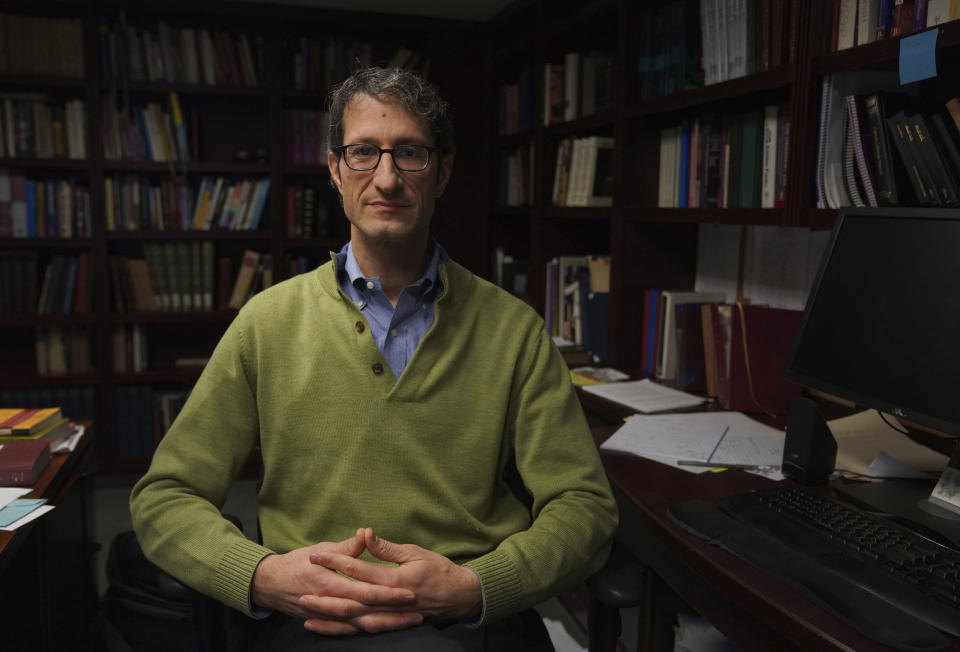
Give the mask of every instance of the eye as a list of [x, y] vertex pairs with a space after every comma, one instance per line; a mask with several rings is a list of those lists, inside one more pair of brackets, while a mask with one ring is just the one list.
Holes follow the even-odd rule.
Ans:
[[420, 149], [418, 146], [410, 145], [400, 145], [395, 148], [396, 155], [403, 157], [414, 159], [418, 158], [420, 155]]
[[377, 152], [376, 148], [371, 145], [363, 144], [352, 145], [352, 155], [362, 157], [367, 157], [376, 156]]

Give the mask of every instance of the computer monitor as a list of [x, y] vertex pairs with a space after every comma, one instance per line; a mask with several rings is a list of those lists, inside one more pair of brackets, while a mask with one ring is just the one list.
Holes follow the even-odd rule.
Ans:
[[960, 236], [960, 210], [887, 208], [883, 209], [844, 209], [839, 215], [813, 285], [783, 373], [788, 380], [844, 398], [860, 406], [873, 408], [953, 436], [960, 436]]
[[[960, 210], [906, 208], [846, 209], [840, 211], [813, 285], [784, 370], [784, 378], [797, 383], [956, 437], [960, 436], [960, 224]], [[853, 497], [883, 511], [892, 511], [890, 500], [898, 502], [898, 511], [912, 511], [918, 500], [921, 509], [947, 517], [936, 510], [924, 508], [933, 483], [915, 484], [908, 491], [904, 483], [878, 483], [886, 486], [857, 488]]]

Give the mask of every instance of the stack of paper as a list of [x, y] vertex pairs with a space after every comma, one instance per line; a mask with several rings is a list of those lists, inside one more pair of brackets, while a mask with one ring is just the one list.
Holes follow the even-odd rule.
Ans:
[[30, 492], [30, 488], [8, 488], [0, 487], [0, 530], [7, 531], [15, 530], [53, 509], [52, 505], [46, 505], [46, 499], [42, 498], [34, 499], [21, 498], [26, 494]]
[[642, 413], [652, 413], [698, 406], [707, 401], [708, 399], [660, 385], [648, 379], [643, 380], [584, 386], [583, 390], [602, 397]]
[[[698, 412], [666, 415], [633, 415], [600, 448], [631, 453], [688, 471], [698, 473], [713, 468], [722, 468], [728, 465], [749, 466], [749, 470], [769, 477], [782, 478], [779, 472], [783, 454], [784, 435], [782, 431], [766, 426], [738, 412]], [[688, 463], [703, 464], [696, 467]]]

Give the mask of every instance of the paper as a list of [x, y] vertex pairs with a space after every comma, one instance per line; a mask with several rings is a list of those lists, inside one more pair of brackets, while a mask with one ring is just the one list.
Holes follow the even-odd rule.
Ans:
[[677, 464], [682, 460], [690, 460], [715, 463], [717, 468], [726, 464], [745, 464], [768, 468], [759, 469], [761, 474], [770, 477], [780, 477], [778, 469], [782, 461], [784, 440], [784, 432], [764, 425], [738, 412], [703, 412], [663, 415], [635, 415], [626, 420], [625, 424], [601, 445], [601, 449], [626, 452], [671, 465], [691, 473], [703, 473], [710, 467], [685, 466]]
[[868, 467], [866, 471], [866, 475], [879, 478], [931, 479], [935, 479], [935, 475], [929, 473], [918, 471], [896, 460], [881, 450]]
[[64, 453], [74, 451], [77, 445], [85, 432], [85, 426], [81, 424], [75, 424], [72, 428], [71, 432], [51, 443], [51, 453]]
[[650, 413], [692, 407], [700, 405], [707, 401], [705, 398], [677, 390], [655, 383], [648, 379], [643, 380], [585, 386], [582, 391], [589, 392], [630, 408], [642, 413]]
[[698, 292], [720, 292], [732, 302], [738, 295], [738, 280], [741, 244], [742, 225], [700, 224], [698, 228], [698, 237], [696, 274], [694, 290]]
[[9, 526], [31, 513], [45, 503], [47, 499], [41, 498], [37, 499], [17, 498], [5, 506], [0, 511], [0, 528]]
[[902, 85], [937, 76], [936, 55], [936, 46], [939, 29], [931, 29], [920, 33], [902, 38], [900, 42], [899, 63], [899, 78]]
[[743, 297], [753, 304], [802, 311], [807, 294], [807, 274], [810, 233], [807, 229], [771, 226], [751, 226], [748, 231], [743, 283]]
[[[864, 475], [876, 475], [868, 471], [880, 452], [917, 471], [940, 473], [947, 465], [948, 457], [915, 442], [906, 435], [896, 431], [894, 428], [903, 429], [902, 425], [892, 415], [885, 416], [890, 425], [882, 420], [878, 412], [874, 410], [866, 410], [849, 416], [828, 421], [828, 425], [838, 444], [836, 466], [837, 470]], [[899, 476], [880, 476], [884, 477], [901, 477]]]
[[54, 506], [50, 505], [42, 505], [16, 521], [7, 526], [0, 526], [0, 530], [5, 531], [12, 531], [20, 528], [33, 520], [54, 509]]
[[25, 495], [31, 491], [31, 488], [13, 487], [0, 487], [0, 510], [15, 499]]

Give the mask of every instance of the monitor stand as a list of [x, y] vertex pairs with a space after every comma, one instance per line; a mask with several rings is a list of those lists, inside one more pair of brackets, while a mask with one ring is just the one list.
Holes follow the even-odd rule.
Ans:
[[920, 480], [890, 479], [879, 482], [859, 482], [840, 479], [835, 481], [831, 485], [839, 497], [845, 499], [866, 510], [880, 513], [922, 535], [960, 551], [960, 515], [930, 502], [929, 498], [936, 481]]

